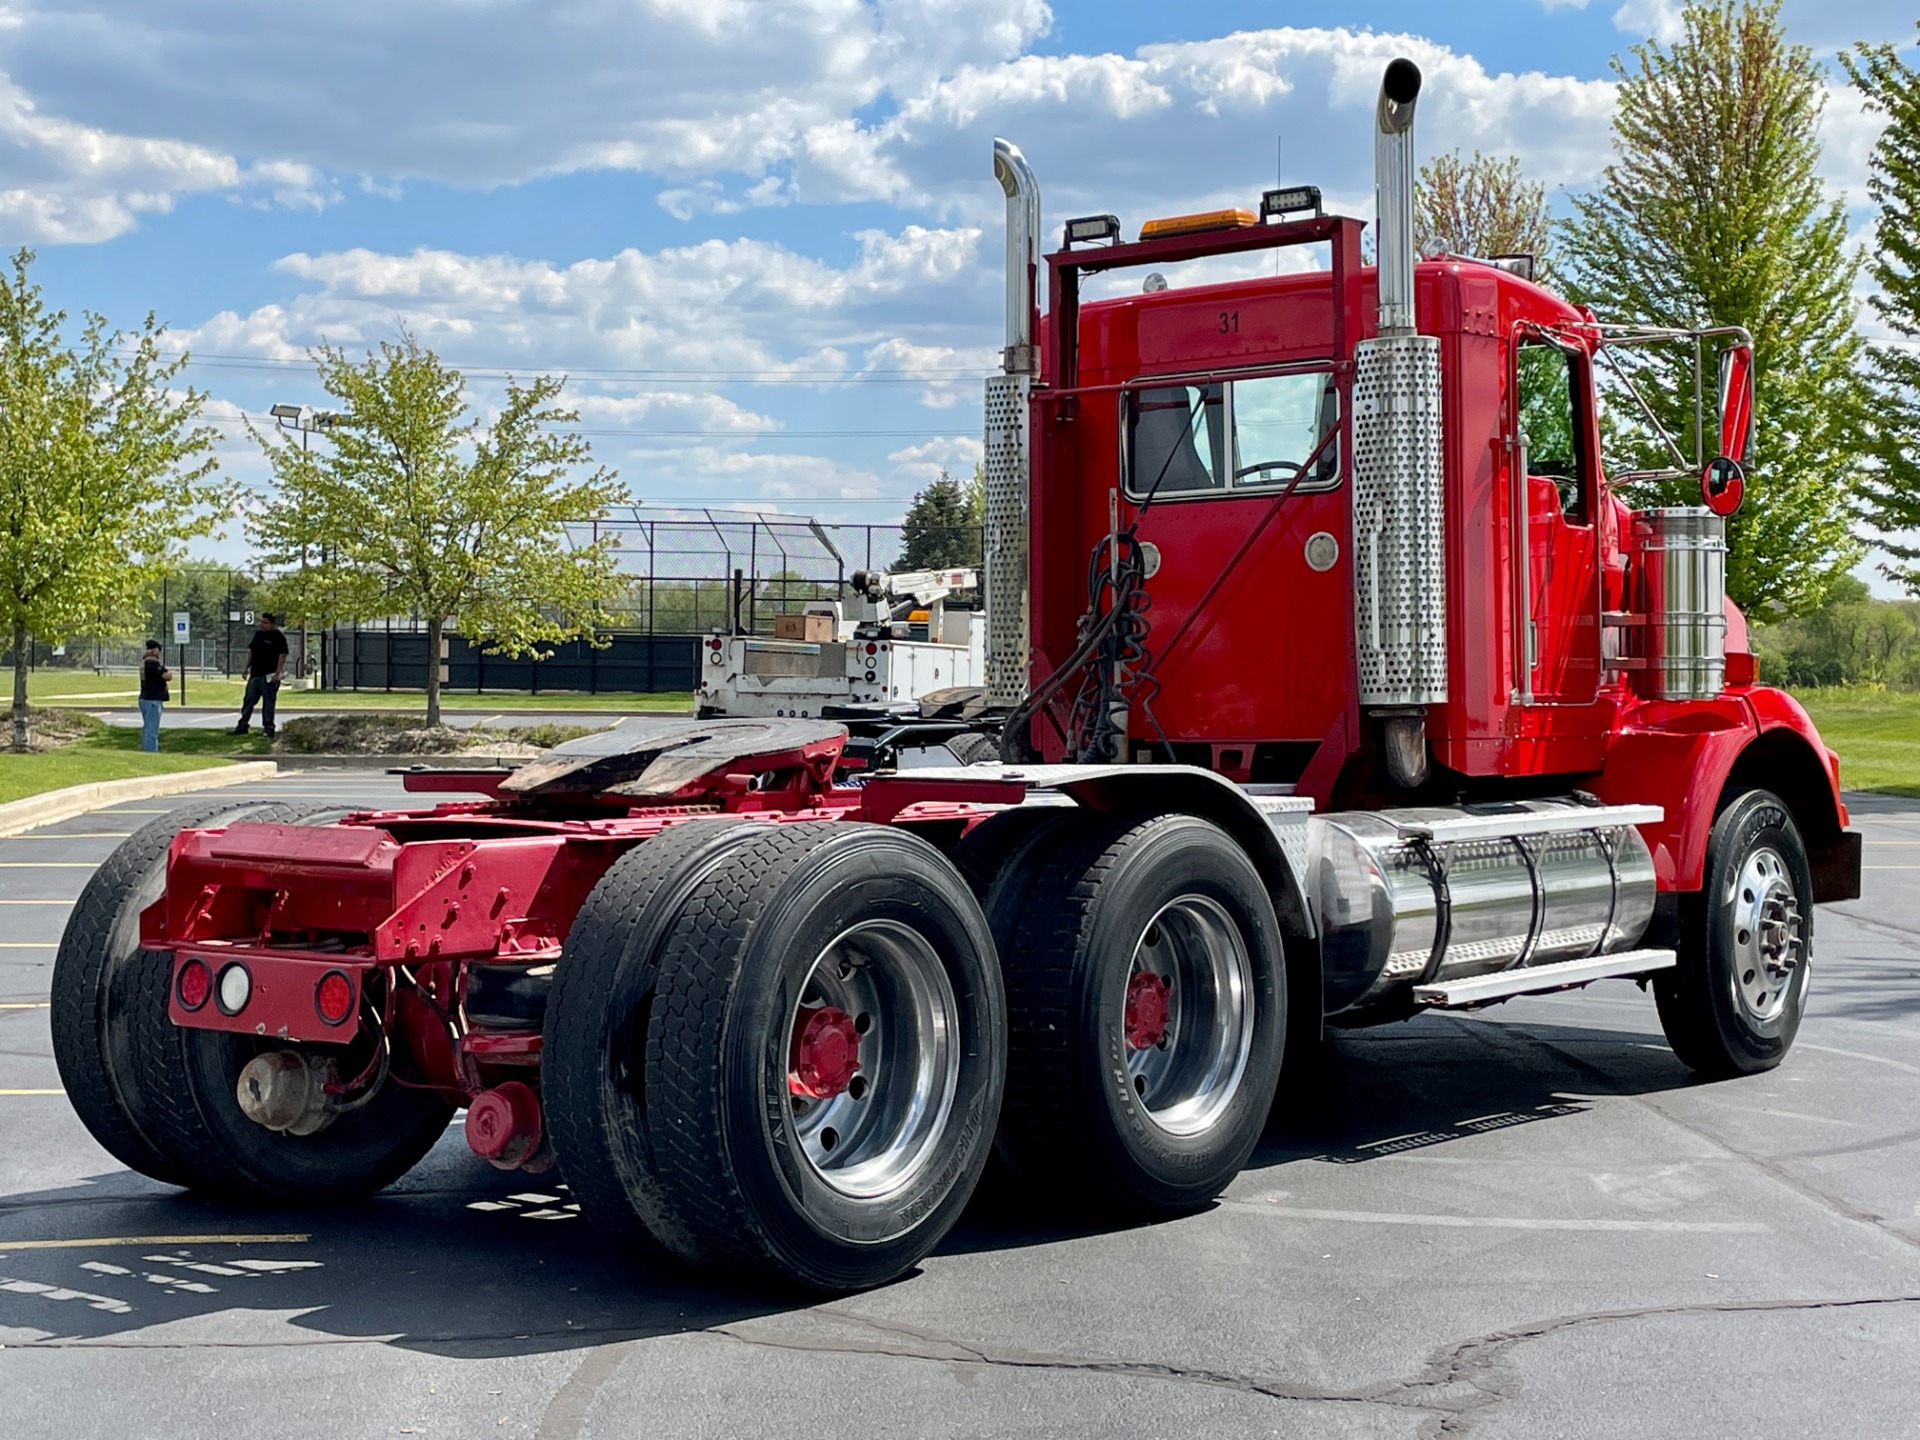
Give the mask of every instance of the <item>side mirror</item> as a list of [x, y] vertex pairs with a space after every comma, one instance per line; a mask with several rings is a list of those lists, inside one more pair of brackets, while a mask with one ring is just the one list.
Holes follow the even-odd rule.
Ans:
[[1752, 463], [1752, 445], [1754, 422], [1754, 393], [1752, 348], [1750, 344], [1735, 344], [1721, 352], [1719, 363], [1719, 445], [1722, 456], [1741, 465]]
[[1724, 518], [1733, 515], [1740, 508], [1744, 494], [1744, 473], [1739, 463], [1729, 457], [1721, 456], [1710, 463], [1702, 473], [1701, 488], [1703, 503], [1715, 514]]

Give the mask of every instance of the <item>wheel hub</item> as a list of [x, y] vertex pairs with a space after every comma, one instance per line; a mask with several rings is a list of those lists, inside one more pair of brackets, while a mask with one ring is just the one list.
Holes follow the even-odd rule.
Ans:
[[794, 1034], [788, 1086], [793, 1095], [814, 1100], [830, 1099], [846, 1091], [860, 1067], [859, 1048], [860, 1037], [853, 1017], [842, 1009], [828, 1005], [799, 1014]]
[[1804, 961], [1804, 924], [1790, 872], [1780, 854], [1764, 846], [1748, 857], [1734, 883], [1732, 894], [1732, 954], [1734, 989], [1743, 1008], [1760, 1020], [1774, 1019], [1784, 1009], [1794, 973]]
[[1251, 959], [1236, 923], [1215, 898], [1189, 893], [1167, 903], [1149, 920], [1136, 945], [1121, 998], [1127, 1079], [1150, 1123], [1178, 1137], [1204, 1134], [1232, 1105], [1251, 1052], [1255, 1013]]
[[1129, 981], [1125, 1004], [1125, 1031], [1128, 1048], [1137, 1051], [1160, 1046], [1165, 1043], [1170, 1011], [1170, 980], [1158, 974], [1143, 970], [1135, 973]]

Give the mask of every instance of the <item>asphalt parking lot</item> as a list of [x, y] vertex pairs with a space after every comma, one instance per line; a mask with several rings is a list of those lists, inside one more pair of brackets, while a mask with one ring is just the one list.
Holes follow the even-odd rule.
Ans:
[[[571, 1212], [557, 1178], [502, 1175], [471, 1157], [456, 1130], [399, 1186], [353, 1208], [260, 1212], [208, 1205], [124, 1171], [89, 1139], [58, 1088], [45, 1005], [55, 942], [90, 868], [168, 799], [107, 810], [0, 843], [0, 1428], [11, 1436], [606, 1436], [1339, 1436], [1398, 1437], [1913, 1436], [1920, 1420], [1920, 803], [1855, 796], [1855, 821], [1867, 834], [1865, 898], [1818, 912], [1816, 985], [1799, 1044], [1780, 1071], [1735, 1083], [1696, 1085], [1663, 1046], [1651, 1000], [1625, 982], [1333, 1039], [1320, 1085], [1283, 1099], [1253, 1164], [1209, 1212], [1149, 1227], [1105, 1227], [1031, 1218], [1018, 1193], [985, 1198], [919, 1273], [888, 1289], [819, 1304], [723, 1286], [695, 1273], [617, 1260]], [[386, 776], [306, 773], [271, 783], [273, 793], [372, 804], [399, 798]]]

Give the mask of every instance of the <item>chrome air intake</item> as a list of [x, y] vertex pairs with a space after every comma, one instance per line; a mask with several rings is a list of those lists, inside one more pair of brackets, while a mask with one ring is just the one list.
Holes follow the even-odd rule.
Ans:
[[1413, 219], [1413, 119], [1422, 76], [1410, 60], [1396, 59], [1384, 74], [1376, 109], [1378, 334], [1356, 345], [1353, 418], [1354, 472], [1353, 513], [1355, 623], [1360, 705], [1388, 713], [1387, 760], [1397, 782], [1411, 787], [1425, 778], [1424, 707], [1447, 699], [1440, 361], [1439, 339], [1416, 333]]
[[984, 589], [987, 609], [986, 692], [989, 705], [1012, 707], [1026, 698], [1029, 660], [1029, 482], [1027, 432], [1030, 390], [1038, 368], [1034, 334], [1040, 203], [1036, 179], [1017, 147], [1003, 139], [994, 140], [994, 172], [1006, 196], [1006, 338], [1002, 374], [988, 378], [985, 395], [983, 468], [985, 483]]
[[1658, 807], [1596, 807], [1571, 801], [1541, 800], [1466, 809], [1431, 808], [1331, 814], [1311, 820], [1310, 886], [1330, 970], [1370, 978], [1369, 999], [1402, 985], [1534, 967], [1632, 950], [1652, 919], [1656, 884], [1650, 850], [1635, 825], [1659, 816]]

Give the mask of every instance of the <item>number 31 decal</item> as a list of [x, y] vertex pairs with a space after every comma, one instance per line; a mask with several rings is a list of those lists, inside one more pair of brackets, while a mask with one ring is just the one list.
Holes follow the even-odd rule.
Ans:
[[1239, 312], [1236, 310], [1219, 312], [1218, 321], [1218, 333], [1223, 335], [1231, 333], [1238, 333], [1240, 326]]

